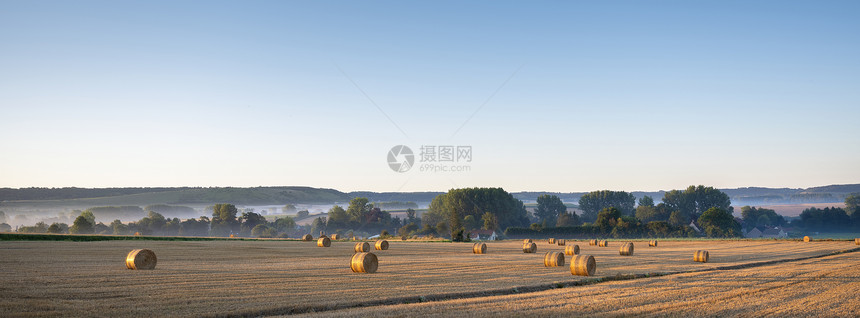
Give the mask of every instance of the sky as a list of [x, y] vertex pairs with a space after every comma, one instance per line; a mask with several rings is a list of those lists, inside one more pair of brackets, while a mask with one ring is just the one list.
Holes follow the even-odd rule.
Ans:
[[[350, 191], [441, 191], [464, 187], [502, 187], [509, 191], [671, 190], [699, 184], [724, 188], [755, 186], [801, 188], [832, 184], [860, 183], [860, 35], [860, 1], [528, 1], [358, 1], [0, 1], [0, 6], [0, 187], [310, 186]], [[389, 151], [400, 144], [412, 150], [414, 162], [406, 172], [395, 171], [389, 163]], [[471, 149], [471, 158], [442, 156], [443, 149]], [[393, 154], [394, 167], [409, 159], [404, 154]]]

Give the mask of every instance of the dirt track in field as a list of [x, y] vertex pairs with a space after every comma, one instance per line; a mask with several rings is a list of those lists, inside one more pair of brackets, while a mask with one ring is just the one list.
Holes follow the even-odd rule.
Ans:
[[[560, 283], [566, 284], [584, 279], [571, 275], [567, 267], [547, 268], [543, 266], [543, 254], [548, 251], [563, 251], [563, 247], [539, 241], [537, 254], [522, 254], [520, 241], [488, 242], [488, 255], [471, 254], [471, 243], [428, 243], [391, 241], [391, 249], [384, 251], [374, 251], [380, 258], [379, 272], [372, 274], [353, 274], [348, 266], [354, 242], [333, 242], [330, 248], [317, 248], [315, 242], [241, 241], [166, 242], [162, 241], [104, 241], [99, 242], [0, 242], [0, 316], [146, 316], [269, 315], [310, 311], [327, 311], [339, 308], [404, 302], [424, 296], [459, 294], [470, 297], [511, 292], [516, 286], [526, 292], [532, 286], [543, 288]], [[636, 249], [632, 257], [618, 255], [619, 241], [606, 248], [588, 246], [587, 242], [569, 240], [567, 244], [579, 244], [583, 254], [594, 255], [598, 263], [597, 277], [696, 270], [766, 261], [816, 256], [854, 248], [853, 242], [739, 241], [661, 241], [657, 248], [647, 247], [646, 241], [635, 241]], [[125, 269], [124, 260], [126, 253], [134, 248], [151, 248], [158, 256], [158, 266], [154, 271], [133, 271]], [[698, 249], [710, 250], [711, 263], [692, 263], [693, 252]], [[640, 280], [559, 289], [593, 288], [609, 284], [636, 283]]]

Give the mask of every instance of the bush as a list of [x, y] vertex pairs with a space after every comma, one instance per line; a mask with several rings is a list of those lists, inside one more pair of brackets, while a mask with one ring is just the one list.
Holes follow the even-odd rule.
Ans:
[[464, 235], [465, 229], [461, 227], [461, 228], [458, 229], [452, 232], [452, 238], [451, 238], [453, 242], [463, 242], [464, 240]]
[[251, 235], [256, 237], [263, 238], [272, 238], [277, 236], [278, 234], [277, 230], [268, 226], [264, 224], [257, 224], [251, 231]]

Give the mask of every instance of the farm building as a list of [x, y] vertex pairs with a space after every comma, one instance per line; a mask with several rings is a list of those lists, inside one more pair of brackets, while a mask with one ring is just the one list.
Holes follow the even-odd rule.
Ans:
[[747, 232], [744, 236], [748, 238], [787, 238], [788, 236], [787, 232], [782, 229], [778, 227], [773, 228], [767, 228], [763, 231], [758, 228], [754, 228]]
[[750, 238], [759, 238], [762, 236], [762, 232], [758, 228], [754, 228], [752, 229], [744, 235], [745, 237]]
[[474, 230], [469, 233], [470, 239], [475, 240], [496, 240], [497, 238], [495, 231], [489, 230]]

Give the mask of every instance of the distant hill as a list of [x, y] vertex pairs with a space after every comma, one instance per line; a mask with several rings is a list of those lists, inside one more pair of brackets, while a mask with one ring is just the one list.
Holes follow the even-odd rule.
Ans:
[[[137, 188], [97, 189], [63, 188], [47, 189], [43, 188], [3, 189], [0, 193], [0, 205], [61, 206], [104, 206], [137, 205], [142, 206], [156, 204], [183, 205], [196, 205], [218, 203], [230, 203], [241, 205], [313, 204], [341, 203], [349, 201], [350, 196], [337, 190], [306, 187], [262, 187], [246, 188], [218, 187], [216, 188]], [[118, 194], [99, 197], [92, 197], [93, 195]], [[45, 199], [38, 199], [37, 195], [44, 195]], [[29, 198], [23, 200], [19, 198]]]
[[[381, 192], [359, 191], [346, 193], [331, 189], [289, 186], [291, 187], [262, 187], [240, 188], [233, 187], [119, 188], [0, 188], [0, 206], [65, 207], [123, 206], [130, 205], [144, 206], [157, 204], [178, 205], [202, 205], [225, 202], [240, 205], [322, 204], [345, 204], [353, 197], [366, 197], [372, 202], [414, 202], [422, 206], [427, 205], [436, 196], [446, 192]], [[734, 205], [817, 203], [843, 202], [846, 195], [853, 193], [860, 193], [860, 184], [820, 186], [804, 189], [751, 187], [728, 189], [720, 189], [730, 197]], [[548, 194], [559, 196], [564, 202], [576, 203], [585, 192], [552, 192], [530, 191], [511, 193], [514, 197], [525, 202], [534, 202], [539, 195]], [[648, 195], [658, 201], [662, 198], [665, 191], [633, 191], [634, 197], [639, 198]]]
[[57, 200], [106, 197], [129, 195], [145, 193], [176, 191], [190, 189], [195, 189], [186, 187], [174, 188], [168, 188], [164, 187], [156, 188], [79, 188], [75, 187], [55, 188], [40, 188], [32, 187], [19, 189], [7, 188], [0, 188], [0, 201], [42, 200]]
[[832, 185], [816, 187], [809, 188], [804, 190], [803, 192], [813, 193], [814, 192], [824, 192], [838, 194], [843, 194], [860, 193], [860, 184], [847, 184], [845, 185]]

